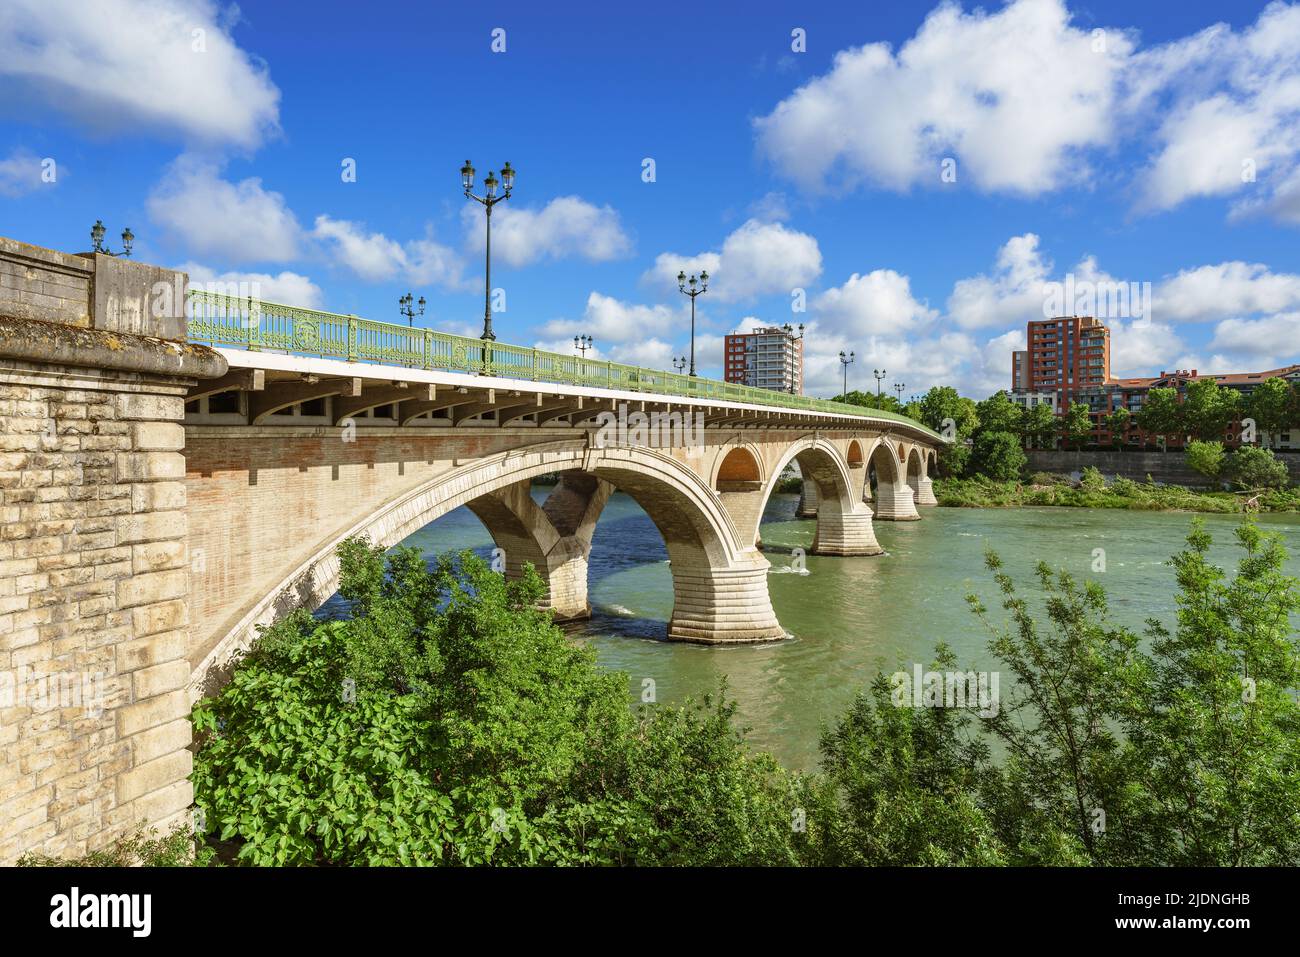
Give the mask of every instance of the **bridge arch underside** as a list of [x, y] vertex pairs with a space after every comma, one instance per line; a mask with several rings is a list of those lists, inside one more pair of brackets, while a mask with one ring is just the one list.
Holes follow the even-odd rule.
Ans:
[[[875, 555], [883, 552], [874, 535], [871, 510], [862, 500], [862, 473], [860, 468], [851, 466], [840, 449], [830, 441], [818, 439], [806, 439], [793, 445], [775, 473], [778, 477], [791, 460], [797, 462], [805, 488], [799, 511], [804, 512], [813, 511], [817, 523], [811, 550], [813, 554], [842, 556]], [[767, 489], [768, 496], [776, 485], [774, 480]], [[810, 501], [814, 509], [807, 509]]]
[[[548, 603], [563, 618], [587, 615], [587, 558], [596, 521], [612, 490], [622, 490], [638, 502], [661, 532], [669, 555], [675, 601], [667, 635], [670, 639], [706, 643], [766, 641], [785, 637], [772, 609], [767, 588], [768, 561], [741, 535], [719, 496], [691, 468], [671, 457], [651, 449], [587, 449], [584, 440], [547, 443], [486, 457], [447, 472], [356, 517], [347, 527], [318, 544], [307, 559], [276, 578], [275, 584], [195, 653], [191, 693], [196, 696], [221, 683], [231, 664], [253, 641], [259, 628], [298, 607], [316, 608], [337, 591], [339, 571], [336, 547], [347, 536], [364, 535], [377, 545], [389, 548], [453, 509], [465, 504], [479, 517], [504, 553], [506, 574], [521, 575], [524, 563], [532, 563], [548, 586]], [[546, 502], [538, 504], [529, 493], [533, 477], [559, 472], [562, 480]]]
[[913, 487], [908, 484], [905, 468], [907, 463], [899, 459], [899, 448], [882, 439], [876, 442], [867, 458], [867, 481], [864, 491], [869, 491], [875, 518], [879, 520], [898, 521], [919, 520], [921, 516], [917, 513]]

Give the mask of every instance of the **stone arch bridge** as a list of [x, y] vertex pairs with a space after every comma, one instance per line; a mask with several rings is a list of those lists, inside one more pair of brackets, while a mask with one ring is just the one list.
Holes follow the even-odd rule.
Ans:
[[[563, 618], [587, 615], [587, 558], [600, 510], [616, 488], [635, 498], [659, 529], [669, 552], [675, 598], [668, 638], [696, 642], [755, 642], [782, 638], [757, 537], [763, 508], [785, 466], [796, 462], [803, 477], [802, 514], [816, 517], [815, 553], [851, 557], [879, 554], [873, 522], [919, 519], [940, 437], [913, 420], [829, 402], [193, 290], [182, 273], [93, 253], [71, 255], [0, 238], [0, 851], [0, 865], [30, 851], [72, 856], [96, 849], [144, 821], [166, 830], [184, 820], [192, 801], [189, 709], [265, 624], [296, 605], [316, 606], [336, 590], [336, 544], [355, 533], [389, 546], [461, 504], [475, 512], [505, 554], [510, 576], [531, 562], [547, 583], [547, 603]], [[543, 473], [560, 476], [545, 502], [534, 501], [529, 483]]]

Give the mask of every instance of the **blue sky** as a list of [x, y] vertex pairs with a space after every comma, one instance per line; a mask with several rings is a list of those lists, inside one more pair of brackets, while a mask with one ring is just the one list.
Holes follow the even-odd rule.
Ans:
[[[507, 296], [495, 328], [502, 341], [562, 347], [577, 331], [594, 333], [600, 356], [664, 368], [687, 347], [688, 311], [671, 278], [681, 268], [710, 268], [716, 284], [699, 302], [701, 372], [719, 374], [722, 334], [759, 323], [806, 322], [810, 392], [838, 392], [840, 348], [858, 353], [850, 378], [863, 387], [880, 366], [910, 394], [946, 382], [978, 397], [1009, 384], [1009, 352], [1023, 341], [1024, 320], [1041, 316], [1048, 282], [1151, 283], [1151, 302], [1112, 317], [1115, 374], [1135, 376], [1183, 366], [1225, 372], [1300, 362], [1300, 5], [1252, 3], [1087, 3], [1023, 0], [1008, 4], [539, 4], [245, 3], [237, 8], [201, 0], [7, 0], [0, 12], [0, 234], [72, 252], [87, 249], [89, 224], [102, 217], [112, 236], [131, 225], [139, 259], [187, 268], [194, 278], [255, 281], [263, 297], [397, 321], [396, 298], [409, 289], [428, 298], [427, 325], [476, 335], [482, 314], [482, 212], [460, 195], [457, 169], [468, 156], [483, 174], [508, 159], [519, 171], [515, 195], [495, 214], [493, 283]], [[356, 160], [355, 183], [340, 176], [345, 158]], [[504, 53], [492, 50], [495, 29], [504, 30]]]

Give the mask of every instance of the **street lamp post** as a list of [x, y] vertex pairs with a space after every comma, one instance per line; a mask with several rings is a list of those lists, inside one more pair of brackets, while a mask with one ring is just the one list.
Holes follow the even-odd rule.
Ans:
[[413, 320], [417, 315], [422, 317], [425, 311], [426, 301], [422, 295], [418, 301], [418, 313], [413, 307], [413, 298], [412, 293], [408, 291], [406, 295], [399, 298], [399, 313], [408, 318], [408, 327], [413, 327]]
[[[798, 327], [798, 334], [796, 335], [791, 325], [787, 323], [782, 326], [782, 330], [792, 345], [797, 342], [799, 342], [804, 338], [805, 332], [804, 324], [800, 323]], [[790, 381], [790, 394], [796, 394], [796, 380], [795, 364], [792, 362]]]
[[879, 398], [881, 394], [881, 382], [886, 376], [886, 370], [882, 369], [873, 370], [873, 374], [877, 381], [877, 393]]
[[691, 321], [690, 376], [696, 376], [695, 353], [695, 298], [707, 291], [708, 271], [702, 271], [698, 279], [693, 274], [688, 279], [684, 271], [679, 271], [678, 279], [680, 292], [690, 297], [691, 303]]
[[686, 357], [682, 356], [683, 357], [673, 357], [672, 361], [675, 369], [679, 374], [685, 370], [688, 361]]
[[585, 358], [585, 352], [589, 349], [593, 348], [593, 337], [589, 335], [574, 336], [574, 348], [581, 353], [582, 357]]
[[[483, 349], [484, 375], [490, 366], [489, 350], [486, 343], [496, 339], [492, 327], [490, 265], [491, 212], [497, 203], [510, 198], [516, 172], [507, 161], [503, 166], [499, 183], [493, 170], [484, 181], [484, 196], [478, 196], [473, 193], [475, 170], [468, 159], [461, 169], [462, 183], [466, 198], [472, 199], [483, 205], [486, 215], [485, 296], [484, 330], [481, 337], [485, 344]], [[504, 190], [499, 197], [496, 192], [499, 184]]]
[[839, 360], [842, 366], [843, 379], [842, 398], [847, 399], [847, 366], [855, 361], [855, 355], [851, 350], [847, 355], [842, 351], [839, 352]]
[[896, 392], [897, 398], [900, 405], [902, 404], [901, 399], [901, 394], [905, 388], [905, 384], [901, 383], [895, 383], [893, 387]]
[[102, 221], [98, 219], [90, 231], [93, 244], [92, 252], [105, 255], [131, 257], [134, 235], [128, 226], [121, 234], [124, 249], [116, 254], [103, 245], [106, 229]]

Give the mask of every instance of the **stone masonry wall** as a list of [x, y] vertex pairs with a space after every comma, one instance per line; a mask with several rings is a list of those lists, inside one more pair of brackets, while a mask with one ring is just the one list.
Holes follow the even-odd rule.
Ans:
[[191, 801], [186, 644], [188, 574], [182, 425], [184, 385], [135, 375], [52, 369], [0, 360], [0, 659], [0, 672], [10, 677], [0, 692], [0, 864], [10, 864], [28, 850], [74, 857], [102, 846], [141, 820], [166, 828], [184, 815]]
[[163, 832], [186, 818], [192, 801], [187, 649], [189, 635], [183, 411], [184, 395], [198, 380], [224, 375], [227, 362], [213, 350], [184, 342], [184, 273], [101, 255], [70, 255], [0, 237], [0, 865], [12, 864], [29, 851], [68, 859], [86, 854], [147, 823]]

